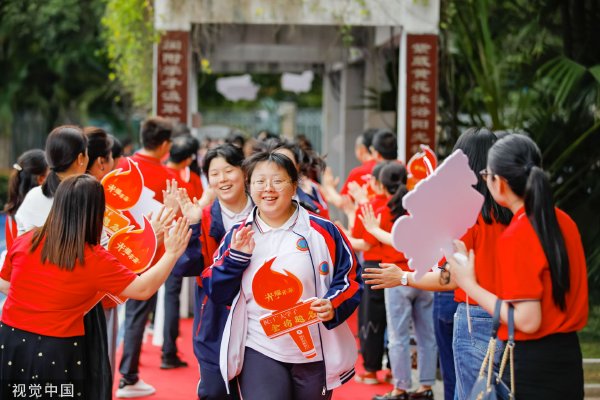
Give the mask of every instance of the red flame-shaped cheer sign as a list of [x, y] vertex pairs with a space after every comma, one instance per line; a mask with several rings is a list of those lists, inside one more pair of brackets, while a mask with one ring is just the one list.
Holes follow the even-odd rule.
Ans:
[[316, 298], [311, 298], [299, 303], [303, 290], [303, 286], [300, 280], [286, 269], [284, 274], [270, 270], [276, 258], [267, 261], [255, 274], [252, 284], [253, 297], [259, 306], [275, 311], [260, 318], [260, 323], [267, 336], [272, 339], [286, 334], [290, 335], [302, 353], [307, 358], [313, 358], [317, 355], [308, 326], [319, 321], [314, 311], [310, 310], [310, 305]]
[[437, 158], [433, 150], [429, 146], [421, 144], [420, 147], [422, 151], [415, 154], [409, 161], [407, 165], [408, 181], [407, 186], [410, 191], [420, 180], [425, 178], [433, 172], [437, 165]]
[[134, 206], [138, 201], [141, 195], [144, 184], [143, 178], [136, 162], [127, 157], [129, 170], [124, 171], [120, 168], [110, 172], [102, 180], [102, 184], [105, 192], [106, 204], [116, 210], [127, 210]]
[[157, 247], [157, 242], [156, 237], [150, 222], [145, 216], [143, 229], [133, 230], [133, 226], [129, 226], [116, 232], [110, 239], [108, 243], [108, 251], [112, 254], [123, 264], [136, 273], [140, 273], [146, 270], [150, 265], [154, 257]]

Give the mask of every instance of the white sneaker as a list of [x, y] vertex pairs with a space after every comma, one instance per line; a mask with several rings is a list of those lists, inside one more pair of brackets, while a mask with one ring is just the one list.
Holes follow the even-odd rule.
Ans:
[[120, 382], [119, 388], [116, 392], [116, 397], [121, 398], [131, 398], [142, 397], [154, 394], [157, 391], [154, 387], [146, 383], [140, 379], [134, 384], [127, 385], [126, 383], [122, 388], [123, 381]]

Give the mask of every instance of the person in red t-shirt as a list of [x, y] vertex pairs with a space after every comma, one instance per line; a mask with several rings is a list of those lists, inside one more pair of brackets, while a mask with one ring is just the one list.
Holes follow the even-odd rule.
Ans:
[[197, 155], [195, 150], [199, 145], [197, 139], [191, 136], [179, 136], [174, 138], [170, 149], [169, 156], [167, 161], [166, 168], [172, 178], [177, 180], [179, 188], [185, 188], [190, 199], [201, 199], [203, 192], [203, 187], [201, 181], [200, 176], [190, 170], [190, 165]]
[[106, 293], [140, 299], [149, 298], [164, 281], [185, 248], [190, 237], [189, 223], [181, 218], [172, 234], [165, 233], [165, 254], [149, 271], [138, 277], [100, 246], [100, 241], [105, 204], [103, 187], [96, 179], [88, 175], [80, 175], [64, 179], [55, 192], [54, 201], [46, 222], [41, 229], [35, 229], [17, 238], [8, 253], [0, 274], [0, 290], [7, 295], [0, 325], [0, 343], [3, 361], [0, 365], [0, 379], [3, 383], [0, 394], [3, 399], [13, 393], [13, 386], [30, 382], [56, 386], [67, 383], [73, 383], [73, 393], [82, 393], [82, 398], [94, 398], [92, 393], [110, 393], [111, 380], [95, 373], [90, 373], [90, 355], [103, 349], [89, 348], [83, 317], [100, 299]]
[[327, 201], [342, 210], [344, 203], [344, 196], [348, 196], [348, 186], [352, 181], [361, 186], [368, 184], [371, 173], [378, 160], [374, 159], [371, 153], [371, 147], [374, 135], [379, 130], [375, 129], [369, 129], [357, 137], [355, 145], [355, 154], [356, 158], [361, 164], [351, 170], [339, 193], [337, 192], [336, 188], [339, 178], [335, 178], [330, 168], [326, 168], [324, 172], [322, 181], [323, 193]]
[[[116, 395], [118, 397], [137, 397], [149, 395], [155, 392], [155, 388], [139, 379], [139, 361], [144, 330], [150, 313], [155, 307], [157, 298], [153, 295], [148, 301], [129, 300], [126, 304], [125, 328], [123, 354], [120, 363], [119, 370], [122, 375]], [[131, 159], [137, 162], [144, 180], [144, 186], [153, 191], [155, 200], [164, 203], [163, 192], [167, 187], [167, 182], [172, 178], [160, 160], [168, 154], [171, 146], [171, 136], [174, 128], [171, 122], [163, 118], [153, 117], [144, 121], [141, 126], [140, 135], [143, 148], [134, 154]], [[122, 158], [116, 168], [129, 169], [126, 158]], [[183, 367], [183, 360], [176, 363]], [[162, 247], [157, 250], [162, 251]]]
[[[375, 289], [387, 288], [403, 285], [425, 290], [436, 291], [434, 299], [434, 320], [444, 383], [445, 398], [453, 398], [455, 391], [458, 398], [463, 399], [468, 395], [479, 373], [479, 368], [486, 354], [487, 344], [492, 327], [492, 317], [469, 297], [467, 307], [467, 295], [439, 269], [429, 272], [418, 281], [414, 280], [411, 273], [401, 271], [392, 264], [382, 264], [380, 269], [366, 270], [363, 275], [369, 284], [373, 284]], [[487, 188], [484, 179], [480, 177], [475, 187], [484, 197], [484, 203], [477, 221], [462, 238], [467, 248], [473, 249], [477, 257], [475, 268], [478, 281], [483, 286], [491, 289], [495, 287], [495, 273], [496, 241], [510, 221], [511, 215], [509, 210], [498, 205], [493, 199]], [[470, 169], [477, 172], [486, 166], [488, 151], [497, 139], [496, 133], [483, 128], [470, 128], [461, 135], [455, 145], [453, 150], [460, 149], [468, 156]], [[379, 229], [370, 226], [373, 221], [365, 222], [379, 239], [391, 241], [391, 235], [382, 237]]]
[[[514, 355], [515, 391], [520, 399], [583, 399], [583, 377], [581, 352], [577, 334], [587, 323], [588, 311], [588, 293], [585, 255], [577, 226], [569, 216], [553, 206], [551, 186], [548, 177], [541, 167], [541, 153], [534, 141], [524, 135], [512, 134], [496, 142], [489, 152], [487, 167], [481, 172], [494, 199], [500, 204], [509, 208], [514, 214], [510, 224], [498, 240], [496, 255], [497, 267], [495, 292], [488, 291], [478, 283], [472, 270], [476, 257], [471, 250], [465, 264], [449, 256], [452, 275], [460, 287], [491, 314], [498, 298], [514, 305], [515, 340]], [[502, 304], [501, 321], [506, 324], [509, 304]], [[503, 324], [499, 333], [499, 339], [507, 340], [507, 329]], [[465, 256], [466, 252], [464, 244], [457, 242], [457, 249]]]
[[[421, 399], [433, 399], [432, 385], [434, 384], [437, 365], [437, 348], [433, 320], [433, 293], [415, 288], [399, 286], [385, 289], [385, 303], [387, 319], [388, 345], [388, 355], [393, 377], [394, 389], [389, 393], [374, 397], [375, 400], [416, 398]], [[402, 203], [402, 199], [407, 192], [406, 182], [407, 178], [406, 168], [402, 164], [392, 162], [384, 166], [378, 174], [378, 179], [384, 191], [390, 198], [388, 202], [376, 210], [382, 221], [382, 230], [391, 231], [394, 221], [405, 213]], [[408, 392], [412, 385], [411, 371], [410, 328], [412, 324], [416, 336], [419, 376], [419, 386], [416, 391], [410, 394]], [[403, 271], [409, 270], [404, 254], [394, 249], [390, 244], [380, 244], [381, 260], [386, 263], [394, 263]]]
[[[370, 384], [378, 384], [377, 373], [382, 367], [382, 360], [385, 352], [384, 335], [386, 327], [386, 313], [383, 291], [373, 291], [366, 284], [359, 307], [359, 333], [360, 349], [363, 359], [365, 373], [356, 375], [355, 380], [361, 383]], [[348, 218], [354, 222], [350, 227], [348, 238], [354, 250], [363, 252], [364, 268], [377, 268], [382, 259], [380, 242], [365, 230], [361, 218], [362, 211], [359, 207], [354, 218]], [[367, 200], [374, 210], [383, 207], [389, 200], [389, 195], [386, 195], [377, 177], [386, 162], [381, 162], [374, 167], [369, 183], [374, 195]]]

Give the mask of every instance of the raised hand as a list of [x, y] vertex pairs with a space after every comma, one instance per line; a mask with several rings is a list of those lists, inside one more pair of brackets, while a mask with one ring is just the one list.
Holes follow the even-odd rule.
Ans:
[[166, 190], [162, 190], [163, 196], [163, 203], [166, 207], [174, 210], [176, 215], [179, 211], [179, 204], [177, 200], [178, 185], [176, 179], [166, 180]]
[[321, 179], [321, 185], [326, 188], [331, 188], [335, 189], [340, 181], [339, 177], [335, 177], [330, 167], [326, 167], [322, 174]]
[[185, 218], [179, 218], [171, 230], [165, 230], [164, 235], [164, 239], [165, 253], [172, 254], [175, 258], [179, 258], [185, 250], [191, 237], [191, 231], [189, 228], [189, 221]]
[[205, 189], [204, 187], [203, 193], [197, 204], [202, 209], [207, 206], [211, 204], [216, 198], [216, 194], [215, 190], [210, 187], [206, 187]]
[[375, 216], [375, 214], [372, 205], [368, 203], [361, 206], [362, 213], [359, 216], [359, 218], [362, 222], [364, 227], [368, 232], [372, 234], [376, 229], [380, 227], [381, 221], [381, 214]]
[[368, 195], [367, 184], [361, 186], [356, 182], [353, 181], [348, 183], [348, 193], [353, 197], [356, 204], [364, 204], [368, 202]]
[[325, 298], [317, 299], [311, 304], [310, 309], [317, 313], [317, 317], [324, 322], [328, 321], [334, 318], [335, 312], [332, 304], [330, 300]]
[[231, 249], [248, 254], [252, 254], [255, 244], [253, 237], [254, 232], [251, 228], [251, 226], [242, 226], [233, 233], [231, 244]]
[[187, 192], [185, 189], [179, 188], [177, 195], [177, 199], [182, 215], [188, 219], [191, 224], [196, 224], [200, 222], [202, 215], [202, 208], [199, 204], [199, 202], [195, 197], [193, 202], [189, 197]]
[[164, 232], [170, 224], [171, 224], [175, 217], [175, 213], [171, 208], [167, 208], [163, 205], [157, 214], [150, 213], [147, 218], [150, 219], [151, 223], [153, 229], [159, 245], [163, 240]]

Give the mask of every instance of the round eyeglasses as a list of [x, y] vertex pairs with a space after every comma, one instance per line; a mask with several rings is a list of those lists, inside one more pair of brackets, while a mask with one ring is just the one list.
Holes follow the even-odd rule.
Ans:
[[267, 186], [272, 190], [279, 192], [283, 191], [290, 182], [289, 180], [276, 179], [270, 180], [260, 179], [251, 182], [251, 189], [258, 192], [266, 190]]

